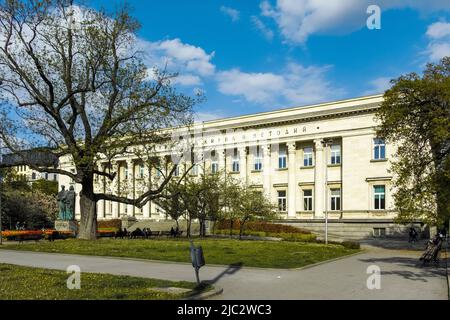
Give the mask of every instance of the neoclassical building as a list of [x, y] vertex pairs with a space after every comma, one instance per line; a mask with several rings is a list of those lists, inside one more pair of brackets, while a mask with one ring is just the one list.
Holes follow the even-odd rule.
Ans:
[[[202, 138], [196, 149], [193, 162], [198, 164], [190, 171], [190, 176], [197, 176], [202, 169], [212, 173], [225, 171], [227, 175], [237, 178], [264, 192], [278, 205], [281, 222], [292, 224], [321, 232], [326, 214], [328, 215], [330, 234], [353, 238], [394, 235], [403, 229], [392, 222], [396, 215], [393, 204], [392, 174], [389, 170], [390, 163], [395, 153], [395, 146], [386, 144], [383, 139], [377, 137], [375, 113], [383, 99], [381, 95], [372, 96], [248, 115], [194, 124], [195, 132], [200, 133]], [[149, 170], [136, 159], [118, 156], [114, 164], [121, 174], [112, 184], [108, 184], [103, 177], [97, 180], [99, 190], [123, 194], [123, 185], [127, 186], [125, 193], [130, 197], [137, 197], [142, 193], [148, 179], [159, 180], [161, 172]], [[142, 210], [129, 205], [100, 201], [98, 205], [98, 219], [108, 219], [132, 216], [140, 220], [165, 220], [165, 214], [153, 203], [147, 204]], [[60, 176], [59, 183], [66, 186], [73, 184], [69, 178]], [[61, 158], [60, 166], [66, 169], [70, 167], [70, 162]], [[167, 155], [167, 149], [162, 146], [157, 150], [161, 156]], [[186, 166], [179, 165], [177, 171], [179, 176]], [[79, 216], [79, 207], [75, 213]], [[76, 192], [81, 191], [76, 185]]]

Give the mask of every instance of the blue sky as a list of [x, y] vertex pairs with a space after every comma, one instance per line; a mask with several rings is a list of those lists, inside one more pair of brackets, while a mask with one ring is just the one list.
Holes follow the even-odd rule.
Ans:
[[[184, 92], [191, 94], [197, 90], [203, 90], [208, 101], [195, 107], [200, 120], [206, 120], [361, 96], [369, 94], [381, 93], [387, 88], [389, 80], [407, 72], [420, 72], [428, 61], [435, 62], [445, 55], [450, 55], [450, 0], [394, 0], [390, 1], [346, 0], [174, 0], [157, 1], [129, 0], [132, 13], [142, 24], [139, 36], [148, 55], [147, 63], [151, 66], [168, 64], [169, 70], [180, 74], [177, 86]], [[368, 18], [367, 9], [372, 3], [381, 7], [381, 30], [368, 30], [366, 23]], [[88, 2], [90, 6], [112, 10], [120, 1], [95, 0]]]

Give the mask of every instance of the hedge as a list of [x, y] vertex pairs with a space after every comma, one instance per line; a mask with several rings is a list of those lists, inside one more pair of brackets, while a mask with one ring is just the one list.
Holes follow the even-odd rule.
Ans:
[[[244, 236], [251, 236], [264, 238], [265, 237], [281, 238], [284, 241], [289, 241], [310, 242], [315, 242], [317, 237], [313, 234], [297, 233], [274, 233], [259, 231], [251, 231], [245, 230], [243, 233]], [[216, 230], [215, 234], [220, 235], [229, 235], [229, 230], [219, 229], [221, 230]], [[233, 235], [239, 235], [239, 230], [233, 230]]]
[[[246, 223], [244, 227], [245, 231], [263, 232], [281, 234], [281, 233], [290, 234], [296, 233], [297, 234], [311, 234], [311, 232], [306, 230], [287, 225], [270, 223], [271, 222], [251, 221]], [[229, 230], [231, 224], [230, 220], [225, 220], [218, 223], [216, 227], [218, 229], [225, 230]], [[233, 230], [240, 230], [240, 221], [236, 220], [233, 224]]]

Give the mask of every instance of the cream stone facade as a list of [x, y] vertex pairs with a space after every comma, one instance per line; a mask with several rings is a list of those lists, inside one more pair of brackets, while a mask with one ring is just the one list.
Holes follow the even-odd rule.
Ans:
[[45, 173], [39, 172], [33, 169], [26, 165], [18, 165], [11, 168], [15, 171], [16, 175], [17, 173], [18, 178], [27, 182], [31, 183], [35, 182], [39, 180], [58, 181], [58, 174], [50, 173]]
[[[201, 135], [200, 143], [196, 144], [195, 152], [199, 163], [205, 163], [192, 170], [191, 175], [201, 170], [211, 171], [224, 170], [227, 175], [237, 178], [265, 192], [279, 207], [281, 222], [310, 228], [319, 232], [323, 229], [323, 222], [327, 212], [330, 223], [330, 233], [361, 236], [394, 235], [400, 229], [392, 223], [396, 215], [393, 202], [392, 173], [388, 170], [395, 153], [395, 146], [386, 144], [376, 136], [375, 112], [383, 100], [382, 96], [378, 95], [347, 100], [236, 117], [195, 124], [193, 130]], [[103, 177], [97, 179], [97, 190], [117, 194], [125, 191], [129, 197], [136, 197], [144, 192], [148, 181], [158, 180], [158, 174], [144, 166], [134, 158], [118, 157], [112, 166], [120, 171], [119, 178], [108, 184]], [[108, 219], [132, 216], [140, 220], [163, 220], [166, 216], [151, 202], [141, 210], [132, 206], [106, 201], [99, 201], [97, 213], [99, 219]], [[66, 186], [73, 184], [69, 177], [60, 176], [59, 183]], [[71, 171], [69, 159], [60, 159], [60, 166]], [[156, 151], [162, 156], [171, 153], [163, 146], [159, 146]], [[80, 193], [80, 186], [76, 185], [76, 192]], [[77, 203], [76, 214], [80, 214]], [[181, 165], [181, 172], [185, 166]]]

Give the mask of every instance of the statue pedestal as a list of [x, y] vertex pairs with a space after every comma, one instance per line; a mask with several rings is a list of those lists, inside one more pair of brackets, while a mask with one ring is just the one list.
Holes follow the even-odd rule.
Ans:
[[76, 221], [68, 221], [59, 220], [55, 221], [55, 230], [61, 232], [75, 232], [75, 234], [78, 230], [78, 225]]

